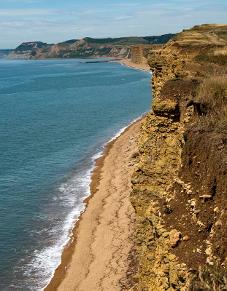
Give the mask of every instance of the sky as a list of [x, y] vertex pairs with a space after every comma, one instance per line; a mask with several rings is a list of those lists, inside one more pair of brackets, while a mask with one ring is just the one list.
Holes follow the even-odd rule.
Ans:
[[205, 23], [227, 23], [227, 0], [124, 0], [19, 0], [0, 0], [0, 48], [14, 48], [21, 43], [27, 41], [41, 41], [51, 43], [61, 42], [69, 39], [82, 38], [87, 36], [94, 37], [144, 36], [178, 32], [183, 29], [192, 27], [193, 25]]

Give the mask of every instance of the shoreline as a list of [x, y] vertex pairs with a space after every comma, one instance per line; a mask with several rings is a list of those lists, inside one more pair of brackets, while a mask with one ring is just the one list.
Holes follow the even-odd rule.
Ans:
[[115, 62], [120, 64], [129, 68], [135, 69], [140, 71], [149, 72], [151, 73], [150, 67], [149, 65], [145, 63], [141, 64], [142, 63], [138, 64], [133, 62], [129, 59], [127, 58], [119, 58], [107, 57], [103, 59], [105, 59], [107, 60], [100, 60], [102, 59], [104, 58], [99, 57], [95, 58], [90, 58], [93, 59], [97, 60], [95, 61], [87, 61], [87, 63], [108, 63]]
[[[83, 63], [108, 63], [115, 62], [120, 64], [129, 68], [135, 69], [140, 71], [149, 72], [151, 73], [150, 66], [147, 64], [137, 64], [133, 62], [129, 59], [125, 58], [119, 59], [121, 58], [105, 57], [93, 57], [89, 58], [81, 58], [88, 61]], [[3, 58], [0, 60], [8, 60], [12, 61], [17, 60], [36, 61], [55, 60], [80, 60], [80, 58], [57, 58], [35, 59], [24, 59], [14, 58], [16, 59], [10, 58]], [[101, 61], [101, 59], [106, 59], [105, 61]], [[90, 61], [92, 60], [97, 60], [95, 61]]]
[[[119, 139], [123, 139], [126, 134], [134, 127], [138, 127], [142, 120], [145, 114], [135, 120], [126, 127], [120, 130], [118, 134], [113, 137], [105, 146], [102, 155], [95, 161], [95, 165], [92, 171], [91, 176], [90, 191], [90, 195], [84, 200], [85, 208], [78, 218], [73, 227], [71, 236], [69, 241], [63, 250], [61, 257], [61, 263], [56, 269], [53, 276], [48, 284], [44, 289], [46, 291], [50, 291], [57, 290], [58, 288], [66, 278], [67, 272], [70, 268], [70, 265], [73, 260], [73, 255], [78, 241], [80, 237], [80, 228], [81, 222], [86, 214], [89, 208], [90, 202], [96, 195], [95, 195], [98, 191], [99, 186], [100, 182], [103, 178], [103, 169], [105, 162], [109, 155], [112, 149], [119, 140]], [[95, 222], [98, 224], [98, 221]]]
[[142, 71], [151, 73], [150, 66], [147, 64], [137, 64], [133, 62], [129, 59], [123, 58], [125, 59], [122, 59], [115, 62], [117, 62], [122, 65], [130, 68]]

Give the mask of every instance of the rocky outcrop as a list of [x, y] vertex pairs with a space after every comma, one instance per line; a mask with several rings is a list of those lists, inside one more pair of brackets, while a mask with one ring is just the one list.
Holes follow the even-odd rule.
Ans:
[[[154, 99], [152, 109], [144, 120], [138, 142], [139, 150], [133, 157], [137, 167], [132, 178], [133, 190], [131, 194], [131, 202], [135, 209], [137, 217], [137, 232], [135, 236], [135, 244], [137, 263], [137, 270], [132, 279], [134, 283], [134, 290], [145, 290], [149, 291], [164, 290], [217, 290], [225, 290], [226, 286], [226, 223], [227, 159], [226, 133], [227, 127], [227, 88], [226, 67], [210, 61], [198, 61], [198, 55], [207, 54], [211, 60], [218, 51], [223, 53], [227, 51], [227, 26], [212, 25], [203, 25], [183, 32], [167, 43], [162, 49], [151, 51], [149, 57], [149, 63], [154, 76], [152, 82]], [[213, 82], [207, 94], [204, 88]], [[221, 102], [215, 101], [219, 98]], [[220, 113], [222, 117], [220, 122]]]

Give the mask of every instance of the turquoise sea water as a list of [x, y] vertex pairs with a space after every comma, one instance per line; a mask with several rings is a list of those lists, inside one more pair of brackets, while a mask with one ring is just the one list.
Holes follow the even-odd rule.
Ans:
[[145, 112], [149, 110], [151, 101], [150, 74], [124, 67], [116, 63], [96, 63], [88, 64], [80, 60], [17, 61], [0, 60], [0, 290], [41, 290], [47, 284], [60, 261], [61, 252], [69, 237], [70, 231], [74, 223], [83, 207], [83, 200], [89, 193], [90, 174], [96, 157], [100, 154], [105, 144], [124, 127]]

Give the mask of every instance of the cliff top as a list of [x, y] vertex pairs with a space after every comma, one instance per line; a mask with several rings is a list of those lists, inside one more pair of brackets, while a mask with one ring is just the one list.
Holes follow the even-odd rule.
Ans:
[[173, 41], [174, 45], [181, 47], [183, 47], [189, 49], [193, 49], [210, 48], [215, 46], [220, 47], [227, 45], [227, 25], [207, 24], [206, 24], [199, 26], [195, 26], [192, 28], [184, 31], [176, 35]]

